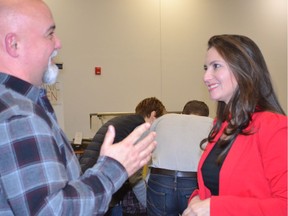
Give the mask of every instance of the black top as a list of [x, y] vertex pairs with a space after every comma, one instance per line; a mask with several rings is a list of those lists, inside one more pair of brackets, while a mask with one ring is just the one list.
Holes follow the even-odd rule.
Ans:
[[212, 195], [219, 195], [219, 174], [223, 163], [225, 159], [224, 157], [223, 161], [219, 164], [217, 161], [217, 159], [222, 150], [218, 144], [216, 143], [215, 145], [205, 160], [201, 169], [204, 183], [206, 187], [210, 190]]
[[126, 115], [115, 117], [111, 119], [101, 126], [101, 127], [96, 133], [92, 141], [87, 147], [82, 155], [80, 159], [80, 163], [82, 171], [83, 173], [87, 169], [91, 167], [96, 163], [99, 156], [101, 147], [105, 137], [109, 125], [113, 125], [115, 128], [116, 135], [115, 136], [114, 143], [117, 143], [121, 141], [129, 135], [136, 127], [145, 122], [143, 117], [139, 115], [134, 114], [132, 115]]

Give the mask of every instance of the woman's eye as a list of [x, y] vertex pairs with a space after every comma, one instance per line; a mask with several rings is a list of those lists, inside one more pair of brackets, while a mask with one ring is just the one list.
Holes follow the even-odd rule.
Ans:
[[213, 64], [213, 68], [216, 69], [221, 67], [221, 65], [219, 64], [215, 64], [217, 63]]
[[208, 68], [205, 64], [203, 67], [204, 71], [207, 71]]

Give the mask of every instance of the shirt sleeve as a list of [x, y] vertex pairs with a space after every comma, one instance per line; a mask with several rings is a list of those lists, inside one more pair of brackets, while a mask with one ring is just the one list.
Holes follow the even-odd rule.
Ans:
[[30, 114], [26, 116], [19, 115], [0, 123], [0, 131], [1, 135], [0, 144], [0, 172], [1, 176], [0, 181], [0, 212], [13, 212], [14, 215], [100, 215], [105, 213], [107, 209], [113, 193], [118, 190], [128, 177], [127, 173], [122, 165], [114, 159], [107, 157], [100, 157], [96, 165], [89, 169], [80, 177], [80, 166], [71, 148], [67, 148], [67, 141], [59, 131], [56, 124], [51, 124], [38, 116]]

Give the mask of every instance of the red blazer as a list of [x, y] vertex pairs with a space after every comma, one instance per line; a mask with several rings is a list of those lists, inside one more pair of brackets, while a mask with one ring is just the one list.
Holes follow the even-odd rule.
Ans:
[[[219, 176], [219, 196], [211, 196], [209, 189], [205, 187], [201, 171], [202, 165], [215, 143], [208, 144], [199, 162], [198, 171], [198, 180], [199, 188], [191, 194], [190, 201], [195, 195], [199, 195], [200, 199], [204, 199], [210, 197], [210, 215], [213, 216], [265, 216], [287, 216], [287, 116], [285, 116], [269, 112], [260, 112], [254, 114], [252, 118], [252, 122], [249, 128], [252, 128], [255, 133], [247, 136], [239, 135], [233, 144], [222, 166]], [[223, 123], [222, 130], [228, 124]], [[217, 140], [222, 132], [218, 134], [215, 140]]]

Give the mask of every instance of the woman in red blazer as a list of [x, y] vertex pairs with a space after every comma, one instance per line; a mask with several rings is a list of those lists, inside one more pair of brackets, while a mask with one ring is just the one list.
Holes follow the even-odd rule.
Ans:
[[200, 160], [198, 170], [198, 180], [199, 188], [191, 195], [187, 209], [183, 212], [183, 216], [253, 216], [287, 216], [287, 117], [280, 105], [273, 89], [269, 72], [262, 54], [260, 50], [252, 40], [244, 36], [236, 35], [218, 35], [210, 38], [204, 66], [205, 71], [204, 80], [212, 99], [218, 101], [217, 116], [208, 138], [208, 143]]

